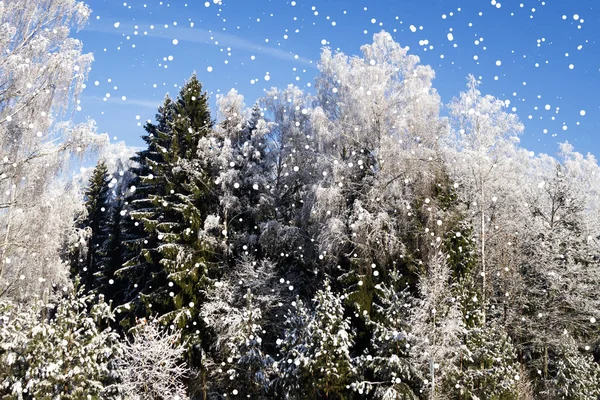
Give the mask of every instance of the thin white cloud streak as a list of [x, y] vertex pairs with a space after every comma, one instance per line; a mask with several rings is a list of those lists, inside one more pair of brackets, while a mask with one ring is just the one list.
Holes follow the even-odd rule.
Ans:
[[104, 102], [104, 97], [96, 96], [82, 95], [80, 99], [84, 107], [86, 103], [104, 103], [114, 105], [125, 106], [129, 105], [134, 106], [138, 106], [156, 109], [161, 105], [162, 105], [163, 101], [158, 99], [155, 101], [151, 100], [135, 99], [128, 98], [124, 101], [119, 98], [109, 98]]
[[[251, 52], [274, 58], [288, 61], [299, 62], [311, 68], [317, 69], [317, 65], [309, 59], [302, 57], [295, 58], [295, 54], [278, 49], [266, 46], [262, 46], [253, 42], [232, 34], [216, 32], [211, 32], [205, 29], [199, 28], [185, 28], [177, 26], [169, 26], [168, 33], [157, 29], [137, 29], [138, 32], [148, 31], [147, 36], [140, 32], [137, 36], [144, 37], [154, 37], [164, 39], [183, 41], [192, 43], [205, 44], [221, 47], [231, 47], [234, 49]], [[119, 36], [126, 32], [133, 32], [135, 29], [127, 24], [121, 23], [118, 29], [110, 26], [94, 24], [89, 27], [86, 27], [85, 31], [114, 34]], [[135, 25], [140, 26], [148, 27], [153, 24], [138, 22]], [[155, 24], [155, 27], [160, 27], [160, 24]]]

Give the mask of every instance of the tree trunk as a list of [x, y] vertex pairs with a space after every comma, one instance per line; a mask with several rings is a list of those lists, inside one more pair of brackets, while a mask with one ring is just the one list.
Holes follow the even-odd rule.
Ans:
[[485, 214], [483, 208], [484, 194], [483, 183], [481, 186], [481, 197], [480, 201], [481, 213], [481, 243], [482, 265], [482, 279], [483, 277], [482, 286], [482, 316], [483, 326], [486, 322], [486, 311], [485, 307], [486, 295], [486, 271], [485, 248]]

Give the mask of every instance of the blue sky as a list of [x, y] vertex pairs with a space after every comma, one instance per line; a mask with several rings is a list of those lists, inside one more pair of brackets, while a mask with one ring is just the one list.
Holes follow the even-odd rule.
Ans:
[[533, 151], [555, 154], [558, 142], [570, 141], [579, 152], [600, 154], [600, 3], [596, 0], [372, 0], [368, 1], [342, 0], [186, 0], [161, 1], [155, 0], [88, 0], [93, 12], [87, 27], [76, 35], [84, 42], [84, 51], [94, 53], [95, 59], [81, 102], [80, 120], [88, 117], [96, 120], [100, 131], [134, 146], [142, 146], [143, 122], [152, 119], [166, 92], [176, 96], [179, 87], [195, 70], [214, 103], [217, 94], [236, 87], [250, 106], [271, 86], [282, 87], [291, 83], [310, 91], [316, 74], [319, 54], [324, 45], [348, 54], [360, 54], [360, 45], [371, 42], [374, 33], [384, 30], [437, 71], [434, 85], [446, 103], [465, 88], [466, 76], [471, 73], [482, 80], [481, 91], [508, 101], [527, 128], [521, 139], [523, 146]]

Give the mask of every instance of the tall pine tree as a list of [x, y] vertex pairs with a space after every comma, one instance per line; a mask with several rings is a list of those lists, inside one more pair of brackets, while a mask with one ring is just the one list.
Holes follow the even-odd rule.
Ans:
[[85, 211], [76, 224], [85, 239], [79, 242], [77, 247], [71, 251], [70, 257], [71, 261], [71, 273], [74, 277], [78, 276], [86, 291], [93, 291], [98, 285], [96, 274], [102, 267], [102, 247], [107, 238], [107, 225], [109, 217], [110, 199], [110, 192], [109, 188], [110, 178], [106, 164], [101, 160], [95, 168], [90, 178], [88, 187], [84, 194], [84, 203]]
[[168, 299], [166, 292], [166, 275], [159, 263], [160, 255], [157, 249], [159, 240], [155, 227], [160, 216], [159, 210], [149, 197], [164, 194], [165, 188], [160, 175], [161, 166], [164, 162], [164, 154], [170, 146], [170, 123], [175, 114], [174, 101], [167, 95], [158, 110], [155, 123], [147, 123], [144, 128], [147, 134], [141, 137], [147, 144], [147, 148], [138, 152], [131, 160], [136, 164], [129, 172], [133, 175], [127, 192], [125, 209], [127, 213], [122, 222], [122, 235], [125, 246], [123, 267], [115, 273], [125, 279], [124, 305], [116, 312], [123, 311], [122, 325], [129, 327], [135, 326], [135, 319], [145, 317], [155, 310], [160, 313], [167, 309]]
[[170, 123], [171, 141], [169, 148], [163, 154], [165, 161], [156, 172], [161, 175], [165, 189], [165, 194], [149, 196], [153, 203], [160, 211], [160, 217], [155, 226], [160, 242], [158, 249], [162, 258], [160, 262], [167, 275], [169, 289], [169, 296], [173, 298], [172, 309], [162, 316], [163, 320], [175, 323], [187, 333], [193, 332], [198, 335], [197, 316], [202, 296], [202, 290], [210, 282], [208, 270], [212, 268], [210, 250], [198, 235], [202, 228], [210, 206], [216, 201], [211, 196], [212, 182], [209, 175], [201, 167], [197, 157], [198, 147], [200, 139], [210, 134], [213, 124], [211, 120], [208, 104], [208, 97], [194, 74], [182, 88], [174, 106], [175, 114], [173, 119]]

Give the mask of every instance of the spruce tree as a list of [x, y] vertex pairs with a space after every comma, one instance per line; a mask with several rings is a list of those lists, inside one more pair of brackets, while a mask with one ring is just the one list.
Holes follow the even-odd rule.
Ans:
[[263, 340], [262, 315], [260, 308], [254, 301], [252, 293], [249, 289], [244, 296], [245, 306], [242, 310], [242, 320], [236, 334], [228, 344], [226, 349], [227, 357], [227, 365], [224, 367], [228, 376], [229, 386], [229, 391], [252, 399], [266, 398], [269, 389], [273, 360], [264, 350]]
[[213, 123], [209, 116], [208, 97], [194, 74], [182, 87], [173, 107], [173, 118], [167, 124], [168, 133], [158, 132], [158, 136], [167, 145], [158, 148], [164, 162], [151, 164], [155, 178], [163, 187], [162, 191], [148, 196], [156, 210], [153, 219], [148, 218], [145, 222], [147, 228], [153, 229], [156, 233], [161, 267], [165, 274], [166, 284], [163, 288], [167, 295], [168, 304], [163, 313], [159, 313], [162, 322], [176, 325], [183, 330], [184, 340], [190, 344], [198, 342], [201, 334], [198, 315], [200, 305], [204, 298], [204, 291], [211, 282], [210, 272], [215, 269], [214, 255], [211, 249], [199, 235], [204, 225], [205, 219], [211, 209], [217, 202], [212, 190], [214, 184], [210, 172], [203, 169], [197, 155], [200, 140], [210, 134]]
[[301, 303], [297, 303], [296, 310], [288, 314], [287, 323], [288, 327], [281, 342], [283, 353], [280, 367], [284, 378], [283, 386], [286, 392], [313, 398], [345, 398], [348, 394], [350, 385], [356, 374], [350, 353], [354, 338], [349, 319], [344, 316], [344, 309], [342, 297], [332, 291], [330, 283], [326, 280], [323, 289], [317, 291], [313, 299], [314, 309], [309, 315]]
[[71, 252], [71, 274], [79, 279], [87, 292], [94, 290], [98, 285], [96, 274], [102, 269], [102, 247], [107, 237], [107, 226], [109, 217], [110, 199], [109, 185], [110, 181], [107, 167], [104, 161], [100, 161], [95, 168], [89, 180], [89, 184], [84, 194], [84, 214], [76, 223], [77, 228], [84, 232], [85, 238], [85, 249], [80, 245]]
[[359, 357], [358, 367], [362, 369], [363, 379], [353, 384], [353, 388], [361, 395], [372, 391], [376, 399], [418, 399], [414, 391], [417, 386], [416, 380], [419, 375], [411, 358], [409, 334], [410, 330], [409, 317], [412, 300], [406, 287], [402, 285], [402, 277], [397, 270], [391, 270], [388, 275], [388, 279], [377, 283], [375, 287], [378, 301], [373, 307], [372, 317], [367, 317], [367, 326], [372, 329], [372, 334], [369, 347], [371, 351]]
[[129, 170], [132, 176], [125, 199], [126, 216], [122, 219], [122, 234], [124, 246], [123, 265], [116, 273], [124, 279], [124, 304], [116, 312], [122, 315], [122, 325], [129, 328], [136, 325], [135, 319], [146, 317], [154, 311], [159, 313], [167, 311], [169, 302], [166, 290], [167, 285], [166, 276], [159, 262], [161, 257], [157, 248], [159, 241], [156, 226], [161, 217], [159, 207], [158, 209], [149, 197], [164, 194], [165, 190], [164, 182], [161, 176], [161, 165], [165, 163], [164, 152], [170, 147], [170, 123], [175, 113], [173, 100], [166, 94], [163, 104], [158, 109], [154, 123], [147, 123], [144, 127], [147, 134], [141, 137], [147, 145], [147, 148], [136, 153], [132, 160], [135, 166]]
[[122, 229], [124, 220], [126, 215], [123, 193], [117, 193], [110, 208], [110, 215], [106, 225], [106, 238], [104, 243], [100, 252], [100, 270], [97, 274], [96, 279], [98, 287], [98, 292], [104, 295], [107, 302], [115, 306], [123, 305], [126, 280], [115, 272], [121, 269], [124, 259], [125, 247]]
[[[251, 110], [248, 119], [240, 118], [237, 124], [233, 125], [234, 115], [245, 115], [244, 109], [232, 107], [231, 103], [235, 104], [236, 92], [231, 92], [225, 97], [220, 99], [221, 112], [225, 114], [225, 118], [218, 128], [218, 135], [223, 135], [225, 139], [218, 158], [221, 163], [221, 168], [219, 172], [219, 188], [220, 210], [219, 214], [227, 233], [228, 252], [233, 253], [250, 248], [254, 254], [260, 255], [261, 251], [258, 241], [261, 224], [267, 221], [274, 216], [273, 199], [269, 189], [270, 159], [267, 149], [267, 125], [261, 115], [260, 108], [256, 104]], [[242, 102], [238, 107], [244, 106]]]
[[597, 400], [600, 396], [600, 367], [594, 360], [588, 348], [578, 349], [574, 340], [568, 334], [564, 334], [562, 338], [562, 344], [555, 360], [550, 367], [554, 370], [556, 378], [552, 380], [549, 391], [545, 394], [554, 398], [577, 400]]
[[108, 326], [114, 317], [111, 307], [105, 302], [102, 295], [87, 294], [82, 286], [79, 290], [65, 289], [57, 289], [45, 300], [37, 300], [29, 304], [16, 304], [12, 302], [0, 301], [0, 391], [0, 397], [13, 399], [50, 398], [70, 399], [97, 398], [112, 398], [105, 388], [117, 378], [113, 364], [121, 350], [118, 335]]

